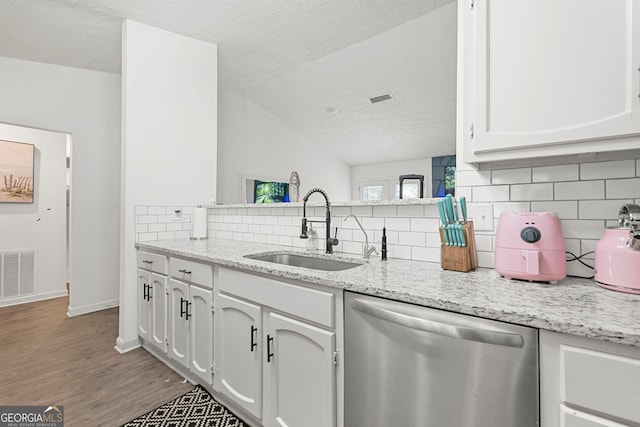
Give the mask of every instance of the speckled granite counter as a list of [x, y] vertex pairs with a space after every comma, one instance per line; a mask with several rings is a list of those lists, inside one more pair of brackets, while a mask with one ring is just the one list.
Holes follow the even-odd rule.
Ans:
[[[492, 319], [640, 347], [640, 295], [624, 294], [599, 288], [592, 280], [568, 278], [555, 285], [504, 280], [492, 269], [481, 269], [467, 274], [442, 270], [438, 264], [394, 259], [383, 262], [377, 257], [357, 268], [335, 272], [319, 271], [293, 267], [245, 258], [244, 255], [273, 251], [304, 252], [295, 248], [272, 245], [208, 239], [203, 241], [173, 240], [139, 243], [138, 248], [206, 261], [218, 264], [336, 288]], [[337, 255], [337, 257], [364, 261], [360, 258]]]

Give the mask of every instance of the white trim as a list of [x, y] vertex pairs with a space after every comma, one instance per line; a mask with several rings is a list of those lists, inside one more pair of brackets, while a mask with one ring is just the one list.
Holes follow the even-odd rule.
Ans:
[[64, 290], [55, 291], [39, 294], [33, 295], [21, 296], [13, 298], [1, 299], [0, 302], [0, 307], [3, 307], [21, 304], [57, 298], [69, 295], [66, 289]]
[[115, 350], [122, 354], [129, 352], [142, 346], [141, 340], [138, 338], [134, 338], [136, 339], [126, 342], [125, 342], [123, 338], [119, 337], [116, 340], [116, 345], [114, 346]]
[[67, 317], [73, 317], [94, 312], [119, 306], [119, 299], [114, 299], [77, 307], [68, 306]]

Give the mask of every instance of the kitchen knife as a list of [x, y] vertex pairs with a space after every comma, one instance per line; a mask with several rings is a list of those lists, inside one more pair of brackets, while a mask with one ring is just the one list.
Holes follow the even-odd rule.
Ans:
[[455, 225], [453, 224], [454, 218], [452, 198], [453, 197], [448, 193], [444, 200], [445, 212], [447, 219], [447, 227], [449, 231], [450, 243], [455, 246], [460, 246], [458, 241], [457, 234], [455, 229]]
[[466, 241], [462, 227], [459, 220], [458, 209], [457, 201], [452, 202], [454, 203], [453, 207], [455, 220], [455, 228], [458, 238], [459, 247], [460, 246], [465, 247], [466, 245]]
[[467, 211], [466, 200], [465, 196], [461, 196], [460, 199], [460, 207], [463, 218], [463, 223], [466, 223], [467, 221]]
[[445, 215], [445, 210], [443, 201], [438, 201], [437, 204], [442, 225], [441, 224], [442, 233], [444, 237], [445, 243], [445, 245], [449, 246], [450, 244], [449, 236], [448, 235], [448, 231], [446, 227], [446, 223], [447, 223]]

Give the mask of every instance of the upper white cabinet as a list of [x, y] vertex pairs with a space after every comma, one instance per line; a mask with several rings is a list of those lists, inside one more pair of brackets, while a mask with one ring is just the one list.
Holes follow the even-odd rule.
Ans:
[[463, 161], [473, 163], [596, 152], [640, 149], [640, 4], [633, 0], [467, 0], [459, 2], [459, 84], [458, 136], [463, 142]]

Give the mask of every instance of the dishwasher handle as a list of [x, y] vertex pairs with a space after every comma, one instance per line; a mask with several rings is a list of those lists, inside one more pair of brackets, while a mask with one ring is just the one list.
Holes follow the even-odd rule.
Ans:
[[519, 334], [464, 327], [420, 318], [397, 312], [368, 303], [358, 299], [354, 299], [351, 303], [351, 307], [355, 310], [405, 327], [452, 338], [511, 347], [521, 348], [524, 344], [524, 338]]

